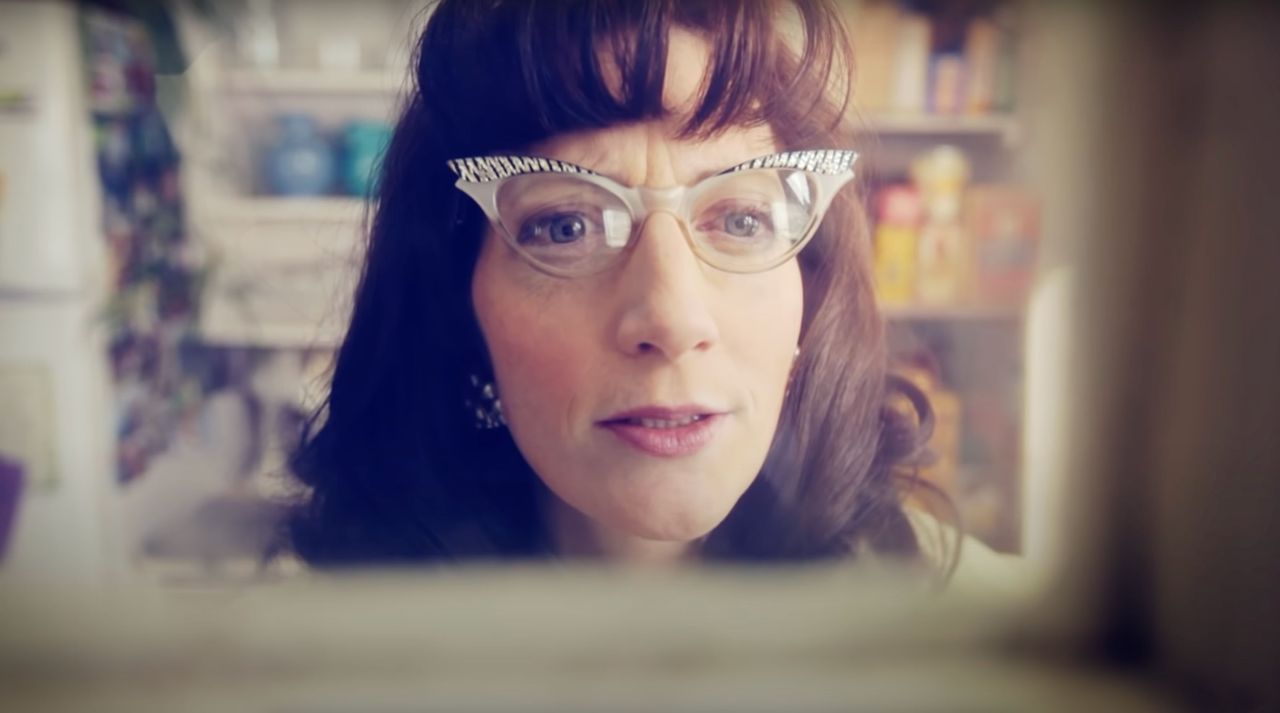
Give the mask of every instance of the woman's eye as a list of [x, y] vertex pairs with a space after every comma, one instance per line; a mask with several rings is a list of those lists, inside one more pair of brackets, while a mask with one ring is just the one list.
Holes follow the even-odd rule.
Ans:
[[732, 236], [745, 238], [754, 237], [762, 227], [761, 220], [751, 213], [743, 212], [733, 212], [726, 215], [724, 219], [724, 231]]
[[584, 214], [576, 213], [558, 213], [540, 216], [526, 222], [520, 232], [519, 241], [524, 244], [535, 243], [569, 244], [582, 240], [590, 234], [593, 228], [593, 221]]
[[764, 206], [748, 204], [736, 201], [729, 205], [721, 205], [703, 213], [702, 217], [698, 222], [698, 230], [710, 236], [718, 236], [739, 241], [757, 242], [762, 240], [769, 241], [774, 237], [773, 232], [772, 217]]
[[551, 220], [548, 225], [548, 235], [553, 242], [560, 243], [572, 242], [584, 236], [586, 232], [586, 223], [581, 216], [572, 215], [558, 217]]

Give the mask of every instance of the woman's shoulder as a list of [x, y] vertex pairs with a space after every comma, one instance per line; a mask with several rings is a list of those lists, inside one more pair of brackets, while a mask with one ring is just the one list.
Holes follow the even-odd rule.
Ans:
[[953, 525], [945, 523], [919, 508], [907, 507], [904, 512], [916, 535], [923, 556], [934, 569], [945, 572], [954, 565], [948, 580], [948, 587], [1012, 590], [1020, 585], [1026, 572], [1025, 560], [1019, 555], [998, 552], [976, 537], [964, 533]]

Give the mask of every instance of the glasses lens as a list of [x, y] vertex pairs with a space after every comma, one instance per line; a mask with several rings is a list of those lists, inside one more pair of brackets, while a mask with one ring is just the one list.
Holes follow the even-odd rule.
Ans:
[[586, 274], [604, 269], [623, 252], [630, 237], [632, 225], [630, 212], [620, 198], [598, 186], [573, 176], [550, 174], [530, 174], [511, 178], [504, 183], [497, 196], [498, 214], [513, 247], [534, 263], [555, 273], [567, 275]]
[[781, 263], [799, 250], [810, 235], [817, 218], [817, 185], [815, 179], [804, 171], [785, 169], [756, 169], [732, 173], [709, 180], [700, 187], [691, 207], [690, 227], [695, 241], [706, 261], [722, 269], [740, 272], [764, 270]]

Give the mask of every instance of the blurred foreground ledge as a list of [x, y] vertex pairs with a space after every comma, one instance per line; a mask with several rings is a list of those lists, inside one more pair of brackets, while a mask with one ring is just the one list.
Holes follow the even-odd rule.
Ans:
[[1032, 585], [1000, 591], [962, 586], [938, 595], [904, 572], [814, 566], [786, 569], [645, 571], [594, 568], [462, 569], [415, 574], [388, 572], [298, 578], [264, 586], [175, 589], [124, 587], [102, 593], [10, 588], [0, 594], [0, 700], [7, 710], [175, 711], [620, 710], [1178, 710], [1153, 684], [1094, 665], [1072, 652], [1072, 615]]

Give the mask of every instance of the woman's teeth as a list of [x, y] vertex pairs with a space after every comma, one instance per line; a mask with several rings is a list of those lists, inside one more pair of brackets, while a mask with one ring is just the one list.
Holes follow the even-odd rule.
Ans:
[[676, 428], [688, 425], [703, 419], [704, 415], [693, 415], [684, 418], [673, 420], [668, 420], [644, 418], [637, 418], [625, 419], [625, 422], [633, 425], [637, 425], [648, 428], [662, 429]]

